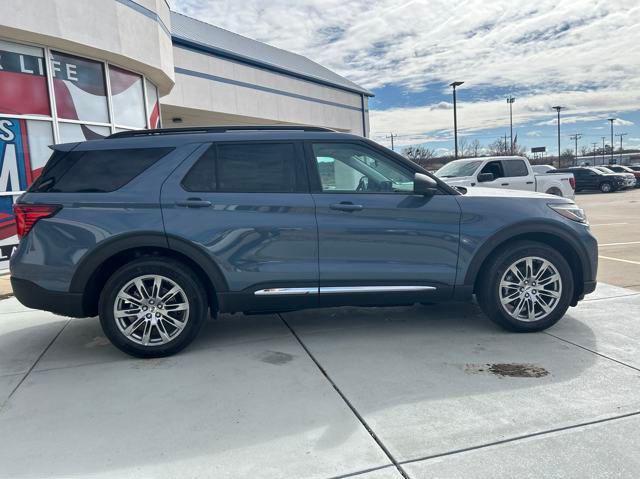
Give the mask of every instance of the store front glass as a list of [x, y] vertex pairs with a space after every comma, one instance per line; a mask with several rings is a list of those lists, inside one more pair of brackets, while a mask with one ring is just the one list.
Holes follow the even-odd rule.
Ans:
[[141, 75], [104, 62], [32, 45], [26, 45], [0, 39], [0, 270], [8, 267], [8, 259], [17, 241], [12, 205], [15, 200], [39, 175], [51, 153], [49, 146], [55, 143], [75, 142], [102, 138], [118, 131], [160, 127], [160, 117], [157, 87]]

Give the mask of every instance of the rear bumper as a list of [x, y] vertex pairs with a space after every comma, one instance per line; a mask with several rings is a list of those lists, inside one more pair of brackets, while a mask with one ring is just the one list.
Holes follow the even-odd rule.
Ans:
[[73, 317], [86, 317], [82, 303], [82, 293], [73, 293], [52, 291], [45, 289], [30, 281], [11, 276], [11, 283], [15, 297], [25, 306], [34, 309], [49, 311], [56, 314]]

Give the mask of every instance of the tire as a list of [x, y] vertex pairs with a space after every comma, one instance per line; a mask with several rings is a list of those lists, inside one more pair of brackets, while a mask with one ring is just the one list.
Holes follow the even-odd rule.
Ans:
[[555, 195], [553, 196], [563, 197], [561, 190], [558, 190], [560, 189], [553, 187], [555, 188], [550, 188], [546, 193], [546, 194]]
[[[544, 330], [553, 325], [563, 317], [572, 301], [574, 290], [574, 283], [571, 269], [564, 257], [556, 250], [542, 243], [530, 241], [519, 241], [508, 245], [500, 252], [490, 259], [476, 287], [476, 293], [479, 305], [485, 314], [494, 322], [508, 330], [516, 332], [532, 332]], [[513, 274], [509, 267], [522, 261], [526, 267], [526, 258], [536, 258], [532, 261], [534, 276], [540, 272], [544, 260], [552, 266], [540, 277], [542, 282], [552, 279], [551, 273], [559, 275], [559, 281], [554, 281], [541, 287], [529, 278], [526, 285]], [[510, 282], [518, 282], [520, 286], [516, 288], [500, 286], [503, 279]], [[551, 311], [546, 312], [542, 306], [533, 303], [532, 299], [535, 301], [542, 300]], [[519, 298], [503, 306], [501, 298], [515, 297]], [[525, 303], [522, 313], [515, 315], [522, 299]], [[531, 309], [533, 304], [533, 315], [523, 319]], [[558, 298], [553, 298], [550, 294], [557, 294]], [[542, 295], [539, 291], [546, 291]], [[530, 296], [523, 297], [526, 293]]]
[[[99, 304], [99, 316], [104, 333], [114, 345], [122, 351], [136, 357], [145, 358], [170, 356], [182, 350], [194, 340], [208, 313], [206, 294], [193, 272], [182, 263], [166, 257], [147, 257], [135, 260], [121, 267], [108, 279], [101, 293]], [[123, 316], [116, 319], [115, 310], [131, 312], [130, 316]], [[142, 281], [142, 288], [134, 283], [134, 280]], [[158, 298], [163, 298], [165, 303], [158, 304]], [[131, 302], [121, 298], [125, 296], [131, 298]], [[157, 284], [160, 284], [160, 292], [156, 293]], [[127, 335], [127, 328], [133, 328]], [[158, 276], [160, 282], [156, 283]]]
[[613, 187], [612, 187], [611, 183], [608, 182], [604, 182], [600, 184], [600, 188], [601, 192], [605, 193], [609, 193], [614, 191]]

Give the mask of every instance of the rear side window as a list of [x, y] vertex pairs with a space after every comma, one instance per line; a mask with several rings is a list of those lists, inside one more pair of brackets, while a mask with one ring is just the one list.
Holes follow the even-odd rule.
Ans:
[[68, 153], [54, 152], [41, 175], [29, 189], [30, 192], [54, 192], [69, 193], [92, 192], [112, 192], [124, 186], [161, 158], [170, 152], [173, 148], [146, 148], [144, 149], [126, 149], [79, 151], [73, 151]]
[[503, 162], [506, 177], [515, 177], [528, 176], [528, 170], [526, 165], [523, 160], [507, 160]]
[[289, 143], [246, 143], [244, 144], [213, 144], [198, 160], [182, 181], [182, 185], [187, 191], [198, 192], [242, 192], [247, 193], [296, 192], [296, 150], [294, 145]]

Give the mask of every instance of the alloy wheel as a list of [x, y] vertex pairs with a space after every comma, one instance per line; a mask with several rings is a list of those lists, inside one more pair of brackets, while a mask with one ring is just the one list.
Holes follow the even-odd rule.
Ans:
[[541, 320], [553, 312], [562, 295], [562, 279], [556, 267], [549, 261], [543, 258], [530, 256], [519, 259], [510, 265], [502, 276], [499, 286], [499, 296], [502, 307], [511, 317], [519, 321], [531, 322]]
[[171, 279], [160, 275], [145, 275], [134, 278], [123, 286], [118, 293], [115, 300], [113, 312], [118, 329], [130, 341], [145, 346], [159, 346], [164, 345], [175, 339], [184, 329], [189, 319], [189, 302], [183, 289]]

